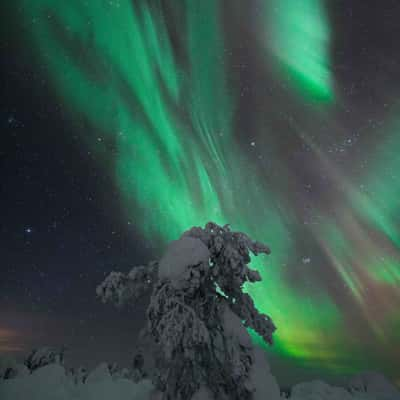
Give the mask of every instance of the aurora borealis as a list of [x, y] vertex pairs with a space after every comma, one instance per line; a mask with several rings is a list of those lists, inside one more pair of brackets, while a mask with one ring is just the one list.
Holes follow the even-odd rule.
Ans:
[[250, 289], [259, 309], [271, 315], [277, 326], [276, 343], [268, 352], [297, 366], [330, 375], [340, 375], [366, 369], [370, 365], [399, 380], [400, 341], [400, 222], [398, 213], [400, 193], [400, 140], [396, 86], [376, 96], [377, 107], [373, 117], [362, 112], [372, 106], [359, 103], [350, 96], [348, 78], [340, 68], [340, 47], [348, 42], [341, 38], [335, 9], [323, 0], [308, 0], [294, 3], [288, 0], [221, 1], [209, 0], [195, 1], [61, 0], [56, 5], [50, 0], [17, 0], [15, 7], [20, 18], [25, 42], [33, 64], [48, 76], [54, 94], [72, 122], [81, 147], [92, 154], [99, 169], [113, 175], [113, 188], [119, 192], [122, 217], [131, 221], [142, 240], [151, 242], [158, 255], [168, 242], [193, 225], [203, 225], [210, 220], [232, 226], [269, 245], [273, 253], [255, 263], [264, 280]]
[[264, 5], [265, 11], [264, 30], [265, 28], [264, 40], [266, 48], [272, 53], [272, 61], [279, 65], [280, 79], [288, 80], [293, 89], [297, 89], [302, 96], [319, 101], [331, 101], [334, 96], [333, 80], [330, 62], [330, 43], [331, 29], [324, 1], [318, 0], [305, 0], [294, 4], [289, 0], [274, 1], [266, 1]]

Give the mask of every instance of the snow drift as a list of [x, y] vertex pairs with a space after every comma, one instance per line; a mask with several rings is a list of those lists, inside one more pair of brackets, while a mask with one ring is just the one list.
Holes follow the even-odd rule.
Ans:
[[[111, 374], [109, 367], [105, 362], [101, 364], [88, 374], [83, 383], [75, 379], [75, 374], [68, 373], [61, 364], [49, 364], [36, 369], [31, 373], [13, 361], [13, 366], [19, 370], [14, 377], [6, 379], [0, 379], [0, 400], [7, 400], [146, 400], [158, 400], [161, 396], [153, 387], [150, 380], [145, 379], [137, 383], [130, 379], [120, 377], [119, 373]], [[400, 400], [400, 393], [382, 374], [371, 372], [360, 374], [351, 379], [347, 388], [333, 386], [321, 381], [313, 381], [296, 385], [291, 389], [291, 394], [288, 398], [292, 400]], [[258, 349], [256, 352], [257, 368], [253, 370], [254, 375], [252, 378], [259, 388], [254, 394], [254, 400], [286, 399], [284, 395], [279, 395], [279, 388], [274, 377], [269, 373], [269, 367], [262, 350]], [[214, 400], [210, 390], [206, 387], [202, 386], [191, 400]]]

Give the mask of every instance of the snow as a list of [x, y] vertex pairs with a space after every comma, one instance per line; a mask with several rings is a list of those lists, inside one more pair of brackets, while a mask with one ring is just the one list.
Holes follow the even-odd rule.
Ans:
[[17, 376], [26, 376], [30, 373], [28, 369], [24, 364], [18, 363], [17, 362], [17, 361], [12, 358], [1, 356], [0, 359], [0, 381], [1, 383], [1, 378], [8, 379], [13, 378]]
[[107, 400], [111, 399], [116, 400], [150, 400], [150, 394], [154, 390], [150, 380], [144, 380], [137, 384], [132, 381], [125, 379], [120, 379], [112, 380], [110, 375], [108, 378], [103, 364], [96, 368], [88, 377], [93, 376], [88, 383], [76, 385], [66, 374], [63, 366], [56, 364], [50, 364], [35, 370], [31, 375], [19, 378], [0, 381], [0, 400]]
[[400, 400], [400, 393], [382, 374], [377, 372], [370, 371], [368, 372], [364, 372], [357, 375], [352, 378], [349, 383], [348, 386], [351, 391], [359, 395], [363, 393], [371, 397], [365, 397], [381, 400]]
[[51, 364], [37, 369], [30, 375], [26, 377], [17, 378], [3, 381], [0, 385], [0, 398], [3, 400], [23, 400], [27, 399], [32, 400], [60, 400], [66, 400], [71, 398], [70, 387], [63, 367], [56, 364]]
[[362, 373], [352, 378], [349, 384], [349, 390], [339, 387], [331, 386], [324, 382], [318, 380], [295, 385], [292, 389], [290, 400], [400, 400], [400, 393], [382, 374], [376, 373]]
[[249, 379], [249, 383], [254, 389], [253, 400], [280, 400], [280, 389], [275, 377], [271, 374], [269, 365], [266, 358], [265, 352], [259, 347], [255, 347], [253, 351], [254, 363], [250, 372]]
[[88, 376], [86, 382], [89, 383], [94, 383], [104, 381], [111, 381], [112, 379], [107, 363], [100, 363]]
[[227, 303], [224, 307], [223, 319], [222, 324], [224, 328], [224, 336], [229, 340], [233, 340], [231, 339], [237, 340], [242, 345], [248, 348], [252, 347], [252, 342], [249, 334], [239, 318], [236, 314], [232, 312]]
[[[73, 379], [67, 375], [63, 366], [58, 364], [50, 364], [34, 370], [32, 374], [19, 376], [13, 379], [0, 380], [0, 400], [144, 400], [157, 400], [161, 399], [161, 393], [155, 390], [149, 380], [143, 380], [138, 383], [122, 378], [112, 379], [107, 364], [102, 363], [89, 374], [86, 383], [75, 384]], [[356, 375], [349, 383], [349, 391], [343, 388], [332, 386], [317, 380], [296, 385], [292, 389], [290, 400], [400, 400], [400, 393], [382, 374], [371, 372]], [[271, 373], [263, 350], [255, 347], [254, 352], [255, 362], [250, 374], [249, 385], [254, 388], [253, 400], [280, 400], [278, 383]], [[214, 400], [210, 391], [202, 385], [191, 400]]]
[[169, 279], [173, 284], [178, 285], [184, 280], [190, 266], [195, 266], [202, 263], [207, 264], [210, 256], [210, 252], [200, 239], [182, 236], [183, 237], [170, 243], [165, 254], [160, 261], [158, 273], [160, 279]]
[[328, 385], [327, 383], [317, 380], [314, 381], [298, 384], [293, 387], [290, 399], [293, 400], [349, 400], [354, 399], [345, 389]]
[[86, 384], [81, 386], [81, 389], [76, 399], [83, 400], [111, 400], [109, 399], [118, 400], [149, 400], [151, 392], [153, 391], [153, 387], [150, 381], [146, 380], [139, 382], [141, 383], [136, 384], [129, 380], [125, 379], [118, 379], [114, 381], [101, 381], [91, 384]]
[[196, 393], [192, 396], [191, 400], [214, 400], [214, 397], [211, 391], [204, 385], [202, 385]]

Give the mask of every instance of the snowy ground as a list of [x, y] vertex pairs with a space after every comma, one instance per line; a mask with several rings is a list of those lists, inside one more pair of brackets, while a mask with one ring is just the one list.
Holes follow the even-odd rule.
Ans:
[[35, 370], [32, 374], [0, 381], [0, 400], [107, 400], [113, 399], [115, 400], [150, 399], [150, 394], [152, 390], [152, 384], [148, 381], [142, 381], [139, 385], [130, 380], [121, 378], [113, 379], [107, 370], [107, 367], [103, 364], [96, 368], [88, 377], [85, 383], [75, 383], [72, 376], [67, 376], [65, 370], [62, 366], [55, 364], [51, 364]]
[[[131, 380], [115, 375], [111, 375], [105, 363], [100, 365], [88, 375], [85, 383], [77, 383], [76, 375], [67, 374], [63, 366], [56, 364], [52, 364], [36, 369], [32, 374], [23, 366], [19, 366], [17, 376], [9, 379], [0, 380], [0, 400], [110, 400], [154, 400], [159, 398], [155, 393], [151, 384], [147, 379], [136, 384]], [[315, 381], [296, 385], [292, 389], [290, 399], [295, 400], [400, 400], [400, 393], [381, 374], [367, 373], [356, 376], [349, 384], [348, 389], [331, 386], [321, 381]], [[211, 400], [207, 389], [202, 388], [193, 400]], [[261, 400], [265, 397], [255, 395], [256, 400]], [[266, 400], [274, 400], [267, 396]], [[282, 395], [281, 399], [287, 398]]]

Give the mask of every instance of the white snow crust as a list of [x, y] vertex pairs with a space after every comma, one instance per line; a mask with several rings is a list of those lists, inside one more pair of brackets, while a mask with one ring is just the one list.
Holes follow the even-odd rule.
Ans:
[[150, 393], [154, 390], [150, 381], [144, 380], [137, 384], [127, 379], [119, 379], [113, 380], [110, 375], [105, 373], [103, 363], [91, 373], [88, 378], [88, 382], [84, 384], [75, 384], [71, 378], [67, 376], [63, 366], [55, 364], [51, 364], [35, 370], [31, 375], [19, 378], [3, 380], [0, 381], [0, 400], [111, 400], [150, 400]]
[[158, 274], [160, 279], [169, 279], [174, 284], [178, 284], [185, 280], [186, 274], [190, 266], [195, 266], [201, 263], [208, 263], [210, 255], [208, 248], [204, 245], [200, 239], [182, 236], [181, 238], [170, 243], [165, 254], [160, 261], [159, 264]]
[[[34, 370], [32, 374], [26, 375], [25, 373], [12, 379], [0, 380], [0, 400], [7, 400], [145, 400], [159, 400], [161, 394], [154, 390], [152, 383], [148, 380], [144, 380], [138, 383], [122, 378], [115, 378], [110, 375], [107, 364], [102, 363], [89, 374], [85, 383], [75, 383], [73, 377], [67, 375], [63, 366], [58, 364], [50, 364]], [[294, 400], [400, 400], [400, 393], [384, 376], [378, 373], [370, 372], [357, 375], [349, 383], [348, 390], [330, 385], [318, 380], [299, 384], [294, 386], [289, 399]], [[264, 353], [262, 349], [256, 348], [254, 352], [255, 363], [250, 375], [249, 384], [255, 388], [254, 395], [254, 400], [272, 400], [285, 399], [279, 395], [279, 388], [275, 378], [271, 375], [269, 366]], [[205, 387], [201, 387], [191, 400], [214, 400], [210, 391]]]
[[350, 400], [354, 398], [352, 395], [343, 388], [331, 386], [322, 381], [316, 380], [314, 381], [298, 384], [293, 387], [290, 399], [297, 400]]
[[254, 363], [250, 372], [249, 380], [249, 384], [254, 388], [253, 400], [280, 400], [280, 389], [276, 379], [270, 372], [270, 367], [266, 358], [265, 352], [259, 347], [255, 347], [253, 351]]
[[223, 319], [222, 323], [224, 328], [224, 336], [230, 340], [238, 340], [240, 344], [248, 348], [252, 347], [252, 343], [251, 338], [249, 334], [239, 318], [236, 314], [232, 312], [227, 303], [224, 308]]

